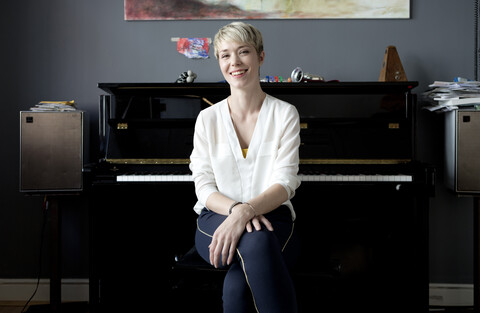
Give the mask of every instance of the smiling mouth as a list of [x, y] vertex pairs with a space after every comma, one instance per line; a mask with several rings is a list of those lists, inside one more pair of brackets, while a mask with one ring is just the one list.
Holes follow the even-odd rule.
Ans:
[[234, 76], [235, 77], [240, 76], [246, 73], [248, 71], [246, 70], [238, 70], [240, 71], [235, 71], [230, 73], [230, 75]]

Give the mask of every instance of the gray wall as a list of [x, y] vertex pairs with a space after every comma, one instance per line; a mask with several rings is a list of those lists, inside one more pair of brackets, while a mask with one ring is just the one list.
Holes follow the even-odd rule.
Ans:
[[[42, 216], [42, 199], [38, 197], [26, 197], [18, 192], [19, 140], [18, 114], [41, 100], [76, 100], [79, 108], [87, 111], [90, 116], [92, 133], [91, 144], [96, 145], [97, 105], [98, 97], [101, 92], [96, 86], [98, 82], [173, 82], [181, 72], [190, 69], [197, 73], [199, 82], [214, 82], [222, 79], [214, 57], [207, 60], [190, 60], [176, 52], [176, 45], [170, 41], [171, 37], [213, 37], [217, 29], [229, 21], [158, 21], [128, 22], [123, 20], [123, 0], [48, 0], [44, 1], [27, 0], [23, 1], [5, 1], [2, 6], [0, 24], [2, 43], [0, 51], [0, 110], [2, 118], [0, 133], [2, 146], [0, 192], [0, 278], [35, 277]], [[262, 31], [265, 39], [266, 59], [261, 75], [277, 75], [288, 76], [294, 67], [300, 66], [308, 72], [321, 74], [327, 79], [337, 79], [343, 81], [377, 81], [385, 48], [389, 45], [396, 45], [409, 80], [419, 81], [420, 85], [414, 91], [421, 94], [433, 80], [452, 80], [454, 76], [474, 77], [473, 1], [429, 0], [411, 0], [411, 20], [256, 20], [250, 21]], [[472, 283], [472, 200], [468, 198], [457, 198], [446, 190], [442, 183], [442, 116], [420, 111], [419, 116], [420, 159], [440, 166], [437, 196], [431, 200], [430, 221], [431, 282], [443, 283]], [[65, 277], [85, 277], [88, 271], [87, 258], [88, 253], [86, 199], [81, 198], [64, 207], [64, 229]]]

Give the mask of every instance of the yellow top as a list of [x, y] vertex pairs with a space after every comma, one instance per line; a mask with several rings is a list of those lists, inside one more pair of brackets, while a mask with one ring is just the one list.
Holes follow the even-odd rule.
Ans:
[[248, 148], [246, 149], [242, 149], [243, 157], [246, 158], [248, 150]]

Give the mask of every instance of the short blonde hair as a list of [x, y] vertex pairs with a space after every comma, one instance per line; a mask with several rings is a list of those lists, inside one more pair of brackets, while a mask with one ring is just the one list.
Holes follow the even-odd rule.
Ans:
[[260, 55], [263, 50], [263, 40], [261, 32], [256, 28], [252, 25], [242, 22], [234, 22], [229, 24], [222, 27], [217, 33], [214, 38], [214, 44], [215, 56], [218, 60], [219, 54], [219, 50], [221, 42], [230, 41], [249, 44], [255, 48], [258, 55]]

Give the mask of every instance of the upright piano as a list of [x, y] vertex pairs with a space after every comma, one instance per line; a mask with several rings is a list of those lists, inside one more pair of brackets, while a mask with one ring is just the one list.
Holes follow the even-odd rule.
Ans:
[[[411, 91], [419, 84], [415, 82], [331, 82], [325, 83], [261, 83], [264, 92], [295, 105], [301, 118], [300, 175], [302, 183], [292, 201], [298, 214], [296, 222], [302, 245], [298, 268], [295, 272], [300, 311], [305, 313], [315, 306], [320, 311], [348, 312], [362, 308], [372, 311], [428, 311], [428, 205], [435, 188], [435, 172], [433, 167], [419, 161], [416, 154], [416, 95]], [[174, 282], [169, 274], [176, 257], [185, 253], [193, 244], [196, 215], [192, 209], [196, 200], [189, 166], [189, 156], [193, 147], [193, 133], [196, 117], [201, 110], [227, 97], [230, 91], [227, 83], [101, 83], [97, 86], [106, 93], [100, 97], [99, 114], [100, 156], [92, 178], [92, 254], [91, 301], [99, 312], [131, 299], [134, 305], [145, 304], [146, 308], [170, 305], [168, 301], [157, 303], [158, 296], [166, 295], [177, 312], [186, 312], [196, 308], [212, 308], [214, 299], [202, 296], [197, 300], [176, 302], [181, 298], [203, 295], [200, 287], [193, 292], [181, 294], [179, 281]]]

